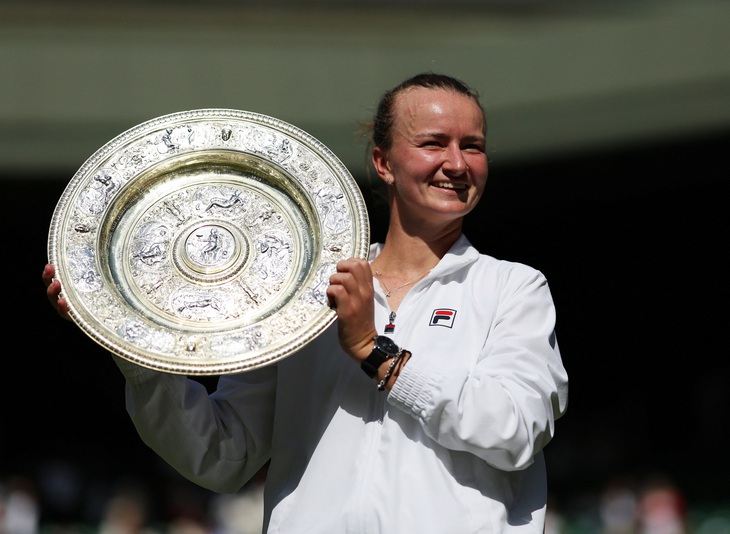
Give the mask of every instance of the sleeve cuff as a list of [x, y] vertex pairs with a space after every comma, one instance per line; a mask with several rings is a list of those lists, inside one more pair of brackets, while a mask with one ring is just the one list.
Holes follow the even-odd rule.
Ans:
[[137, 386], [144, 384], [153, 380], [162, 374], [162, 372], [149, 369], [113, 354], [112, 355], [113, 359], [125, 378], [128, 384]]
[[428, 365], [423, 362], [411, 357], [406, 365], [401, 371], [388, 396], [388, 403], [421, 420], [425, 419], [428, 407], [432, 404], [432, 394], [444, 378], [438, 368]]

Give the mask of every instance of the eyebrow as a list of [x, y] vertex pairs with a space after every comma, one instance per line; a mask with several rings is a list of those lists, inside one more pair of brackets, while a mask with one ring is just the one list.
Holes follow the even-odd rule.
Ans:
[[[417, 140], [426, 138], [447, 139], [449, 136], [445, 134], [437, 132], [426, 132], [428, 133], [417, 134], [413, 137]], [[486, 139], [485, 137], [480, 135], [478, 136], [469, 135], [464, 137], [461, 141], [470, 142], [475, 142], [484, 143]]]

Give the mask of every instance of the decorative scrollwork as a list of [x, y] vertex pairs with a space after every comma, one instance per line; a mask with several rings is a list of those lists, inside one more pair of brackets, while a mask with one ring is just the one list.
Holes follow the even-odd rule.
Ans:
[[334, 321], [334, 312], [327, 307], [326, 286], [337, 262], [348, 257], [367, 257], [369, 228], [366, 211], [358, 186], [344, 166], [324, 145], [298, 128], [273, 118], [244, 111], [212, 109], [171, 114], [140, 124], [101, 147], [75, 174], [57, 205], [49, 235], [49, 261], [55, 264], [75, 322], [95, 340], [120, 356], [148, 367], [183, 374], [218, 374], [242, 371], [277, 361], [311, 340]]

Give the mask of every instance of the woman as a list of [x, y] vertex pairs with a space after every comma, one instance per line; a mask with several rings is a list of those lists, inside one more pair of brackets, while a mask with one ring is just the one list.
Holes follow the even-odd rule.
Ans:
[[[372, 161], [379, 178], [387, 184], [391, 219], [384, 244], [372, 245], [369, 261], [352, 259], [340, 262], [327, 290], [330, 303], [337, 313], [337, 323], [297, 353], [272, 366], [221, 377], [216, 391], [209, 396], [203, 386], [184, 377], [150, 370], [114, 357], [126, 378], [127, 409], [142, 439], [180, 473], [200, 485], [218, 492], [236, 492], [269, 460], [265, 494], [265, 532], [510, 533], [543, 531], [547, 493], [542, 449], [553, 437], [555, 421], [567, 407], [567, 379], [554, 334], [555, 312], [547, 282], [541, 273], [524, 265], [494, 259], [475, 250], [462, 233], [463, 218], [477, 205], [486, 184], [488, 167], [485, 145], [486, 120], [476, 94], [459, 80], [435, 73], [412, 77], [383, 96], [374, 121]], [[51, 265], [42, 273], [50, 301], [63, 317], [68, 313]]]

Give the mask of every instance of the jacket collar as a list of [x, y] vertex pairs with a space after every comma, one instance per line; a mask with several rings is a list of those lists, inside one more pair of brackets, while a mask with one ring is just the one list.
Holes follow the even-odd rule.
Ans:
[[[479, 257], [479, 253], [471, 244], [464, 234], [461, 235], [431, 272], [429, 277], [436, 276], [446, 275], [458, 270], [476, 261]], [[383, 243], [374, 243], [370, 245], [369, 257], [369, 261], [373, 261], [381, 252], [383, 247]]]

